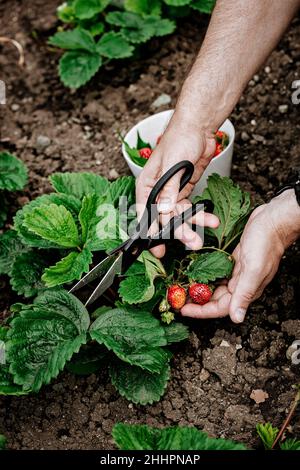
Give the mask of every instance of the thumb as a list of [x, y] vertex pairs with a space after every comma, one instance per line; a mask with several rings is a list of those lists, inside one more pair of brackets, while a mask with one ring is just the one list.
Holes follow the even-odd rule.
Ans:
[[229, 314], [233, 322], [237, 323], [241, 323], [244, 321], [248, 307], [253, 300], [255, 300], [257, 290], [258, 290], [260, 283], [258, 280], [259, 276], [251, 274], [242, 268], [231, 298], [229, 309]]
[[[178, 196], [180, 187], [180, 183], [181, 177], [183, 172], [181, 171], [175, 175], [166, 183], [164, 187], [160, 193], [158, 201], [158, 211], [165, 214], [172, 212], [175, 208], [176, 204], [178, 200]], [[163, 168], [162, 175], [166, 173], [169, 168]]]

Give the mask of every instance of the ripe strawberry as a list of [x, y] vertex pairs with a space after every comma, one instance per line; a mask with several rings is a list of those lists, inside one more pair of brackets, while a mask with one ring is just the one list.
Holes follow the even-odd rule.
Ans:
[[212, 295], [212, 291], [209, 285], [201, 283], [196, 283], [189, 286], [189, 294], [192, 300], [196, 303], [200, 305], [203, 305], [207, 303], [210, 299]]
[[217, 131], [215, 135], [215, 138], [217, 143], [221, 143], [223, 142], [223, 138], [226, 136], [225, 132], [221, 131]]
[[140, 148], [139, 153], [142, 158], [149, 159], [152, 153], [152, 149], [148, 147], [146, 147], [141, 149]]
[[223, 148], [222, 144], [217, 143], [216, 145], [215, 154], [214, 152], [214, 157], [218, 156], [224, 149]]
[[167, 297], [168, 302], [172, 308], [177, 309], [181, 309], [184, 305], [186, 301], [186, 293], [184, 288], [179, 285], [173, 285], [168, 288]]

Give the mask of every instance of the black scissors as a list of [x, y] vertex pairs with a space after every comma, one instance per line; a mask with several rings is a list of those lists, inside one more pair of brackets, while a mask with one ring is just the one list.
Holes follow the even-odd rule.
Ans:
[[86, 302], [86, 306], [92, 303], [104, 293], [112, 284], [116, 275], [125, 273], [128, 269], [144, 250], [147, 250], [170, 240], [174, 240], [174, 231], [185, 222], [186, 222], [199, 211], [204, 209], [209, 212], [213, 212], [213, 203], [209, 200], [202, 200], [200, 204], [192, 205], [185, 211], [181, 214], [171, 218], [168, 224], [161, 228], [159, 232], [153, 236], [148, 236], [148, 232], [153, 222], [157, 219], [159, 214], [156, 202], [159, 194], [165, 185], [175, 174], [184, 169], [185, 170], [180, 182], [180, 191], [184, 188], [190, 180], [194, 171], [194, 165], [189, 161], [181, 161], [168, 170], [157, 182], [151, 191], [146, 204], [145, 210], [134, 232], [131, 237], [109, 253], [107, 257], [98, 264], [90, 271], [77, 283], [71, 288], [69, 292], [73, 292], [95, 280], [100, 278], [100, 281]]

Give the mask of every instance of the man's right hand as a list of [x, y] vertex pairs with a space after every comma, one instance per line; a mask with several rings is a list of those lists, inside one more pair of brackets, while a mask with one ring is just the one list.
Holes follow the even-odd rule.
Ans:
[[[158, 204], [159, 211], [162, 215], [161, 220], [164, 225], [174, 213], [172, 212], [180, 211], [180, 205], [184, 203], [187, 209], [187, 198], [200, 178], [203, 172], [209, 163], [215, 151], [215, 140], [213, 134], [199, 128], [194, 129], [192, 128], [186, 129], [182, 121], [175, 113], [159, 144], [151, 156], [137, 180], [136, 191], [137, 209], [138, 217], [140, 217], [144, 209], [148, 197], [153, 187], [159, 178], [176, 163], [185, 160], [191, 161], [195, 165], [195, 170], [192, 178], [189, 184], [179, 193], [180, 180], [182, 176], [183, 172], [176, 174], [165, 186], [159, 195]], [[192, 247], [190, 242], [189, 247], [193, 249], [200, 249], [202, 245], [200, 237], [193, 237], [192, 231], [186, 223], [183, 230], [178, 230], [174, 235], [183, 241], [192, 240]], [[199, 213], [199, 216], [194, 219], [199, 225], [204, 224], [213, 228], [217, 226], [218, 222], [216, 217], [210, 214], [205, 214], [203, 219], [203, 213]], [[157, 257], [162, 257], [165, 251], [164, 245], [160, 245], [152, 250]], [[151, 230], [151, 233], [155, 233], [159, 227], [154, 225]]]

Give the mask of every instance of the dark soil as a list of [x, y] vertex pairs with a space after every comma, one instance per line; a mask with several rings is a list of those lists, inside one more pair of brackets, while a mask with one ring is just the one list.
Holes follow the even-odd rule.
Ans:
[[[296, 337], [300, 338], [299, 299], [299, 248], [295, 245], [286, 253], [276, 278], [250, 310], [245, 324], [237, 327], [228, 320], [193, 322], [190, 342], [176, 347], [172, 378], [161, 403], [144, 407], [134, 405], [121, 398], [109, 382], [106, 372], [81, 379], [64, 373], [51, 385], [43, 388], [40, 394], [21, 398], [0, 398], [0, 432], [6, 434], [10, 449], [105, 449], [114, 447], [111, 437], [111, 428], [115, 422], [146, 423], [157, 426], [180, 424], [195, 425], [215, 436], [233, 438], [255, 447], [259, 444], [254, 428], [258, 422], [269, 421], [278, 426], [283, 422], [294, 393], [292, 385], [299, 382], [299, 366], [293, 366], [285, 353]], [[11, 200], [12, 210], [38, 194], [49, 190], [48, 175], [55, 171], [94, 171], [112, 178], [129, 172], [121, 156], [117, 131], [124, 131], [151, 112], [151, 104], [162, 93], [170, 94], [174, 106], [179, 89], [204, 35], [207, 19], [199, 18], [182, 24], [177, 34], [167, 39], [151, 42], [138, 62], [109, 66], [95, 77], [88, 85], [73, 94], [58, 81], [56, 69], [58, 54], [47, 46], [47, 38], [56, 28], [55, 8], [60, 0], [2, 1], [0, 5], [1, 34], [17, 39], [25, 49], [26, 67], [18, 68], [16, 51], [10, 45], [0, 46], [0, 77], [7, 84], [7, 106], [1, 106], [1, 147], [18, 155], [30, 168], [30, 182], [27, 189]], [[299, 162], [300, 149], [299, 132], [299, 107], [291, 103], [292, 82], [300, 77], [300, 21], [298, 17], [293, 23], [267, 64], [250, 83], [232, 116], [237, 130], [237, 138], [232, 176], [259, 201], [268, 199], [285, 178], [290, 167]], [[1, 306], [4, 315], [13, 298], [6, 279], [1, 279]], [[270, 396], [259, 405], [249, 396], [254, 389], [262, 389]], [[36, 144], [39, 135], [50, 137], [50, 145], [43, 149]], [[300, 438], [300, 417], [294, 419], [291, 432]]]

